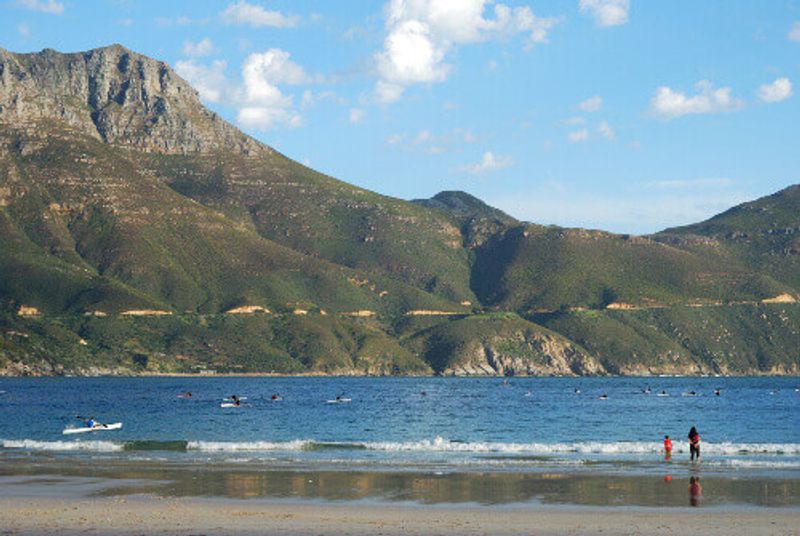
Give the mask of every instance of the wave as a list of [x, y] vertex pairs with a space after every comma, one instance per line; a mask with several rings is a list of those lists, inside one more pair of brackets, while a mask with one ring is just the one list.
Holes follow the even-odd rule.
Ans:
[[21, 440], [0, 440], [0, 447], [7, 449], [17, 449], [43, 451], [82, 451], [105, 452], [115, 452], [124, 450], [124, 444], [111, 441], [41, 441], [29, 439]]
[[[493, 454], [548, 456], [565, 454], [602, 455], [661, 455], [663, 446], [660, 442], [598, 442], [542, 443], [463, 442], [437, 437], [430, 440], [399, 442], [343, 442], [302, 439], [286, 441], [160, 441], [154, 440], [118, 441], [42, 441], [29, 439], [17, 440], [0, 440], [0, 447], [8, 449], [63, 451], [98, 451], [102, 452], [131, 451], [217, 452], [328, 451], [366, 450], [383, 452]], [[702, 446], [703, 455], [723, 456], [774, 455], [800, 456], [800, 443], [713, 443], [705, 442]], [[672, 454], [688, 453], [688, 447], [676, 445]]]

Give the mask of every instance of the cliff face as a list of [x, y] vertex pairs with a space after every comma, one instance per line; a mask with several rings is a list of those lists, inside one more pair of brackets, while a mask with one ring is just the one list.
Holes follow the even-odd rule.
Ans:
[[0, 122], [12, 123], [19, 127], [34, 129], [43, 121], [60, 121], [79, 131], [96, 137], [110, 144], [151, 152], [179, 154], [225, 150], [240, 153], [248, 153], [268, 149], [242, 133], [202, 106], [197, 93], [166, 64], [130, 51], [119, 45], [115, 45], [82, 53], [64, 54], [48, 49], [36, 54], [16, 54], [0, 49]]

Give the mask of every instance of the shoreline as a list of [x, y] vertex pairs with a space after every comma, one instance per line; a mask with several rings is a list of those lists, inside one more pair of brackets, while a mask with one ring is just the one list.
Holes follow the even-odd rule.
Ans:
[[800, 509], [696, 509], [682, 508], [660, 509], [533, 507], [529, 506], [508, 508], [393, 505], [354, 503], [286, 503], [222, 499], [166, 499], [149, 496], [137, 496], [133, 498], [71, 499], [31, 498], [0, 498], [0, 525], [4, 527], [3, 534], [16, 536], [75, 535], [89, 532], [114, 535], [234, 534], [241, 535], [283, 534], [302, 535], [422, 535], [433, 534], [445, 536], [486, 534], [515, 536], [519, 535], [594, 534], [665, 534], [686, 533], [711, 536], [737, 534], [760, 535], [795, 535], [800, 521]]

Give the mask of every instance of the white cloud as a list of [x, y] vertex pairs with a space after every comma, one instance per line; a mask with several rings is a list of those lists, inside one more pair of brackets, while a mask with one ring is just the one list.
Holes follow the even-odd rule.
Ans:
[[586, 123], [586, 119], [584, 117], [578, 116], [573, 116], [564, 120], [564, 124], [570, 126], [582, 125]]
[[788, 35], [788, 39], [794, 41], [800, 41], [800, 21], [794, 23]]
[[622, 25], [628, 23], [628, 18], [630, 5], [629, 0], [580, 0], [579, 5], [581, 13], [588, 13], [593, 16], [597, 25], [603, 27]]
[[30, 30], [29, 26], [25, 23], [20, 23], [17, 27], [18, 32], [21, 37], [26, 38], [30, 35]]
[[[279, 86], [305, 84], [313, 81], [301, 66], [291, 60], [289, 53], [279, 49], [271, 49], [262, 53], [252, 53], [246, 58], [242, 68], [242, 85], [234, 85], [227, 80], [224, 72], [227, 64], [223, 61], [215, 61], [209, 66], [199, 64], [193, 59], [176, 63], [176, 71], [197, 89], [202, 99], [212, 102], [224, 102], [238, 108], [237, 120], [244, 127], [265, 130], [278, 126], [296, 127], [302, 125], [302, 116], [295, 110], [292, 95], [284, 94]], [[303, 103], [308, 104], [314, 100], [314, 96], [306, 91], [303, 95]]]
[[296, 128], [302, 124], [302, 117], [293, 110], [293, 98], [289, 95], [284, 95], [278, 86], [280, 84], [303, 84], [312, 81], [301, 66], [291, 60], [288, 52], [278, 49], [271, 49], [263, 53], [251, 53], [245, 60], [242, 71], [244, 85], [241, 99], [245, 104], [240, 110], [238, 117], [239, 123], [248, 127], [266, 130], [280, 124]]
[[650, 104], [650, 109], [653, 114], [669, 119], [691, 114], [703, 114], [735, 111], [743, 107], [743, 102], [739, 99], [732, 96], [730, 87], [714, 88], [711, 82], [704, 80], [696, 83], [697, 94], [689, 97], [684, 93], [676, 91], [666, 86], [659, 87]]
[[777, 79], [770, 84], [761, 85], [758, 90], [758, 96], [763, 102], [774, 103], [782, 101], [788, 98], [793, 94], [791, 81], [787, 78], [783, 77]]
[[20, 7], [34, 11], [57, 15], [61, 15], [64, 11], [64, 3], [54, 0], [17, 0], [16, 4]]
[[119, 23], [121, 26], [128, 27], [132, 26], [134, 23], [134, 19], [130, 18], [124, 18], [119, 20]]
[[427, 129], [423, 129], [413, 134], [401, 134], [397, 133], [389, 136], [385, 139], [388, 145], [398, 145], [402, 144], [401, 148], [406, 150], [431, 154], [439, 154], [459, 149], [465, 145], [474, 143], [478, 141], [478, 137], [469, 129], [455, 128], [451, 130], [440, 134], [434, 133]]
[[355, 124], [362, 122], [366, 115], [365, 111], [363, 109], [355, 108], [350, 108], [348, 116], [350, 123]]
[[312, 91], [308, 90], [304, 90], [301, 101], [301, 107], [306, 108], [312, 106], [315, 102], [315, 98]]
[[597, 130], [600, 135], [608, 140], [613, 140], [615, 137], [615, 133], [613, 129], [612, 129], [607, 121], [603, 121], [598, 125]]
[[514, 162], [512, 157], [507, 155], [495, 155], [494, 153], [486, 151], [478, 163], [464, 166], [460, 169], [471, 174], [480, 175], [507, 168], [513, 165]]
[[496, 60], [492, 59], [488, 63], [487, 62], [486, 69], [491, 72], [496, 70], [498, 66], [498, 64]]
[[198, 92], [203, 100], [210, 102], [217, 103], [221, 102], [226, 95], [230, 93], [232, 89], [225, 76], [226, 62], [221, 60], [216, 60], [209, 66], [201, 65], [191, 59], [186, 61], [178, 61], [175, 66], [176, 72], [193, 86]]
[[210, 55], [216, 51], [212, 41], [207, 36], [203, 39], [196, 43], [188, 40], [184, 42], [183, 51], [183, 55], [190, 57], [202, 57]]
[[174, 25], [182, 26], [197, 25], [205, 25], [212, 21], [209, 17], [203, 18], [193, 19], [187, 16], [179, 16], [174, 18], [159, 16], [154, 19], [157, 25], [164, 27], [168, 27]]
[[595, 112], [600, 110], [603, 103], [603, 99], [599, 96], [593, 96], [581, 102], [578, 106], [579, 109], [585, 112]]
[[251, 4], [243, 0], [241, 0], [228, 6], [220, 15], [223, 22], [227, 24], [248, 25], [255, 28], [266, 27], [278, 27], [282, 28], [291, 27], [295, 27], [299, 23], [300, 17], [293, 15], [285, 15], [277, 11], [270, 11], [258, 5]]
[[528, 35], [528, 44], [547, 42], [547, 31], [557, 23], [556, 19], [536, 17], [529, 7], [509, 7], [503, 4], [495, 4], [493, 17], [483, 16], [489, 0], [463, 0], [456, 2], [449, 0], [391, 0], [385, 9], [387, 34], [382, 50], [374, 55], [379, 77], [375, 90], [377, 100], [386, 103], [398, 100], [407, 86], [419, 83], [436, 83], [445, 80], [452, 68], [445, 62], [446, 54], [459, 45], [497, 39], [504, 39], [523, 33]]
[[586, 128], [568, 133], [568, 138], [571, 143], [576, 143], [588, 140], [589, 136], [589, 132]]
[[415, 137], [413, 143], [416, 145], [423, 144], [430, 141], [432, 138], [430, 131], [426, 130], [420, 130]]

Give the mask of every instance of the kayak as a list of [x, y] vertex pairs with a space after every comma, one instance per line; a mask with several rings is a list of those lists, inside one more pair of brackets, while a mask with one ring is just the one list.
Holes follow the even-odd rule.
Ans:
[[327, 400], [326, 403], [331, 404], [347, 403], [351, 402], [351, 398], [337, 398], [339, 399]]
[[66, 435], [99, 431], [106, 431], [117, 430], [122, 428], [122, 424], [123, 423], [119, 422], [106, 425], [98, 424], [93, 427], [71, 428], [64, 429], [62, 433]]

